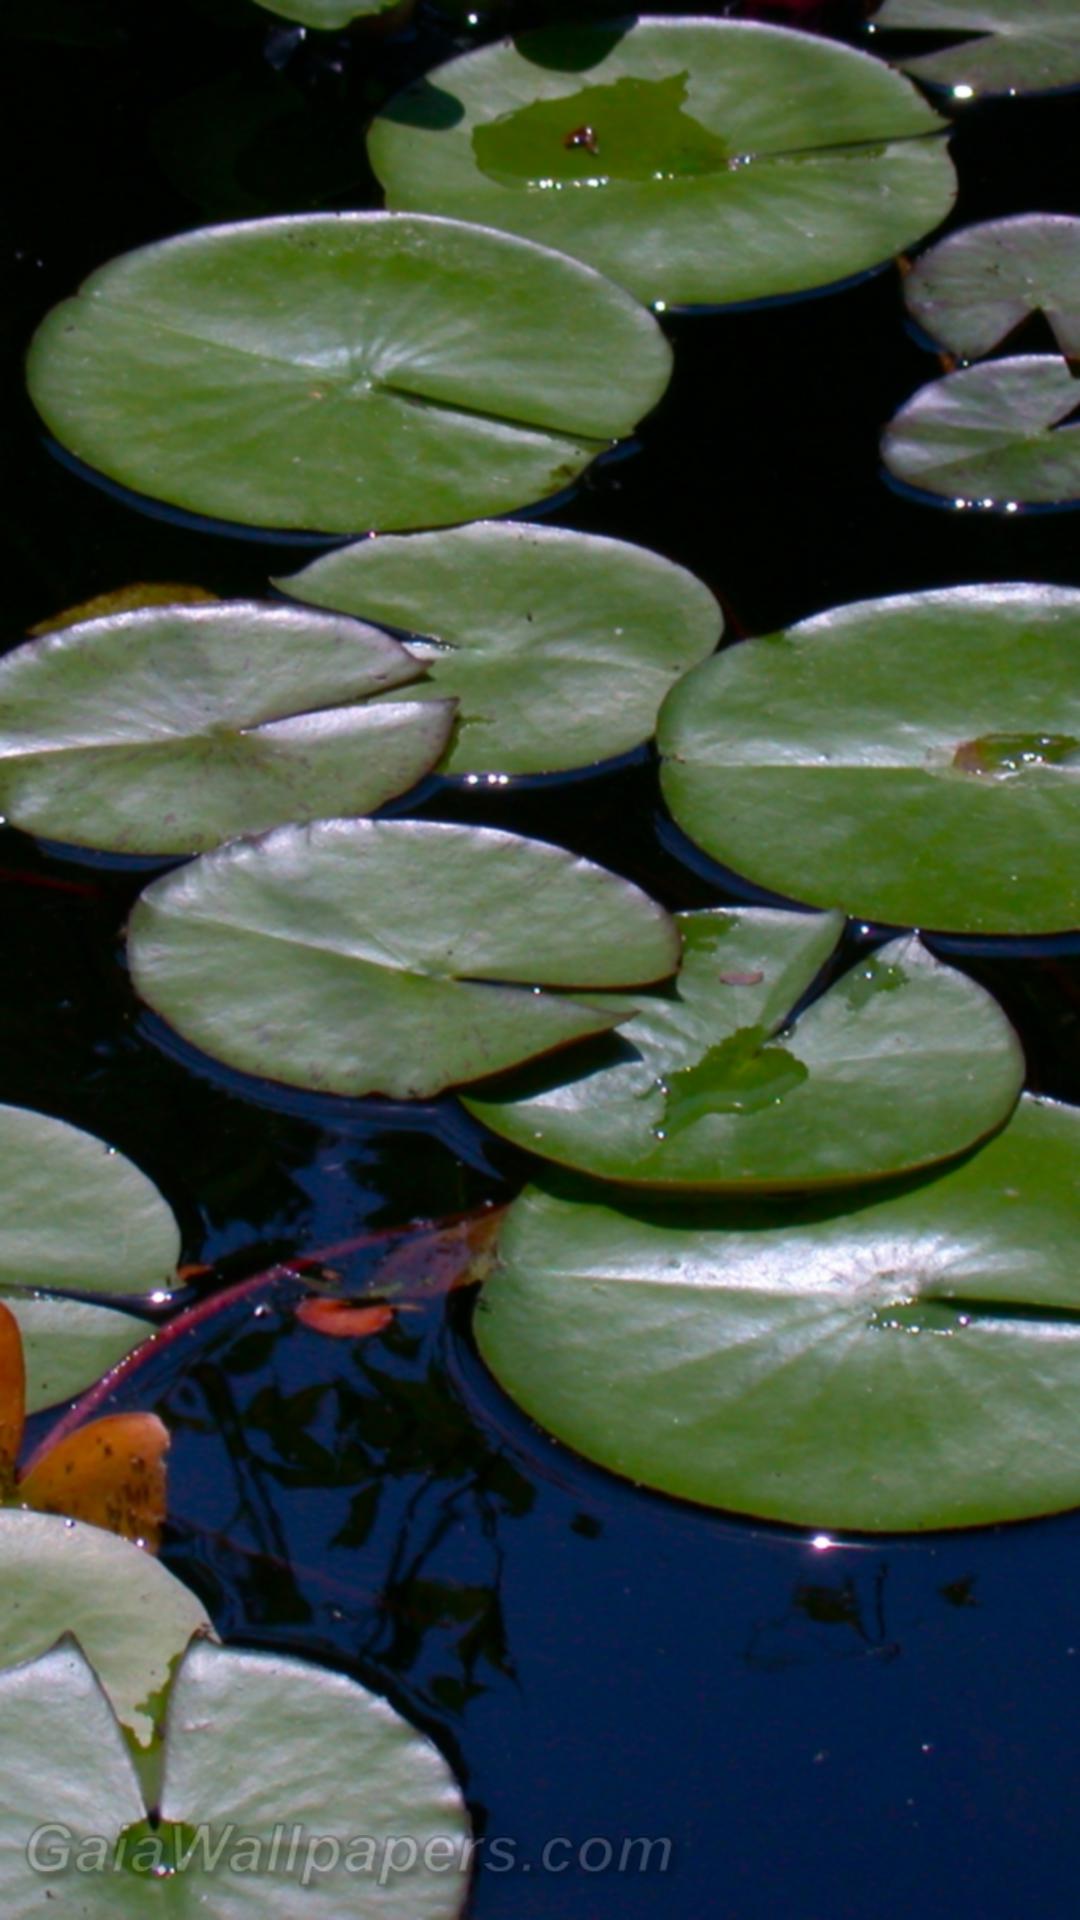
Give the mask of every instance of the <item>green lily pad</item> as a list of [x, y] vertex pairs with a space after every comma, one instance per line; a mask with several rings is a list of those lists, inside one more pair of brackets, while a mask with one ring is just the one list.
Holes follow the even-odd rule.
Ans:
[[1066, 361], [1053, 355], [1030, 355], [995, 360], [961, 370], [923, 387], [897, 412], [880, 443], [884, 465], [897, 480], [958, 506], [1015, 511], [1018, 504], [1080, 503], [1080, 423], [1073, 418], [1080, 403], [1080, 388]]
[[671, 371], [671, 353], [655, 321], [630, 297], [578, 263], [506, 236], [454, 221], [353, 213], [275, 218], [197, 230], [124, 255], [93, 273], [76, 297], [51, 310], [34, 337], [27, 366], [31, 397], [52, 432], [72, 453], [118, 482], [188, 510], [250, 525], [341, 532], [434, 525], [512, 510], [562, 488], [614, 439], [629, 432], [662, 395]]
[[154, 1328], [136, 1316], [80, 1300], [47, 1295], [2, 1292], [0, 1297], [18, 1322], [22, 1337], [26, 1376], [26, 1411], [31, 1414], [72, 1399], [106, 1374], [143, 1341], [151, 1337]]
[[873, 20], [874, 30], [940, 34], [959, 37], [959, 43], [897, 61], [905, 70], [922, 81], [950, 90], [961, 100], [978, 95], [1048, 91], [1080, 84], [1080, 20], [1074, 0], [887, 0]]
[[1006, 1118], [1023, 1084], [1024, 1060], [1015, 1035], [995, 1001], [967, 977], [939, 964], [912, 935], [896, 940], [856, 965], [792, 1022], [792, 1012], [834, 954], [844, 918], [749, 909], [680, 914], [684, 960], [670, 991], [635, 997], [635, 1017], [591, 1047], [589, 1062], [543, 1062], [490, 1094], [466, 1098], [467, 1109], [498, 1133], [534, 1153], [602, 1179], [661, 1189], [785, 1189], [840, 1184], [921, 1167], [963, 1150]]
[[342, 30], [358, 19], [379, 14], [396, 4], [396, 0], [256, 0], [257, 4], [265, 11], [310, 28], [328, 31]]
[[96, 6], [92, 17], [80, 0], [37, 0], [33, 9], [6, 8], [0, 21], [0, 35], [18, 40], [52, 42], [60, 46], [94, 49], [123, 47], [126, 37], [125, 29], [118, 19], [107, 19], [108, 12], [118, 10]]
[[583, 1455], [632, 1479], [686, 1499], [800, 1525], [894, 1531], [983, 1524], [1061, 1510], [1080, 1503], [1080, 1295], [1075, 1246], [1080, 1220], [1080, 1110], [1026, 1097], [1007, 1127], [977, 1153], [929, 1179], [842, 1206], [808, 1201], [789, 1209], [713, 1204], [675, 1211], [598, 1204], [589, 1188], [570, 1184], [529, 1190], [512, 1206], [500, 1238], [500, 1265], [485, 1287], [475, 1325], [482, 1355], [504, 1388], [541, 1425]]
[[0, 805], [9, 822], [54, 839], [123, 852], [191, 853], [287, 821], [371, 811], [415, 784], [438, 761], [450, 736], [454, 708], [449, 700], [358, 704], [372, 694], [414, 679], [421, 669], [397, 642], [351, 620], [239, 602], [148, 609], [85, 622], [18, 648], [0, 663]]
[[[120, 1722], [143, 1748], [153, 1740], [156, 1699], [193, 1634], [210, 1634], [210, 1621], [196, 1597], [150, 1555], [112, 1533], [76, 1521], [14, 1508], [0, 1508], [0, 1668], [11, 1668], [45, 1653], [62, 1634], [73, 1633], [91, 1660]], [[39, 1819], [56, 1817], [54, 1808], [43, 1807]], [[12, 1805], [5, 1790], [0, 1790], [0, 1805]], [[0, 1689], [10, 1684], [10, 1674], [0, 1674]], [[7, 1737], [7, 1712], [0, 1716]]]
[[874, 268], [936, 226], [952, 206], [956, 181], [941, 134], [945, 124], [911, 85], [880, 62], [825, 39], [752, 23], [687, 18], [647, 18], [622, 28], [546, 29], [465, 54], [404, 91], [374, 119], [369, 152], [390, 204], [476, 220], [560, 248], [589, 262], [651, 303], [739, 302], [806, 291]]
[[170, 1286], [180, 1251], [178, 1227], [164, 1200], [145, 1175], [107, 1143], [52, 1117], [21, 1108], [0, 1105], [0, 1181], [4, 1197], [0, 1223], [0, 1287], [55, 1289], [77, 1293], [144, 1294]]
[[678, 966], [678, 935], [669, 915], [629, 883], [556, 847], [499, 831], [429, 822], [330, 821], [280, 829], [258, 842], [234, 843], [154, 882], [140, 897], [130, 923], [129, 954], [135, 986], [146, 1001], [190, 1041], [236, 1069], [327, 1092], [425, 1097], [613, 1027], [626, 1010], [607, 1002], [598, 1007], [541, 988], [613, 988], [665, 977]]
[[665, 702], [659, 727], [664, 795], [677, 822], [698, 846], [757, 885], [813, 905], [841, 908], [859, 919], [969, 934], [1043, 934], [1080, 926], [1080, 874], [1075, 856], [1080, 800], [1080, 591], [1037, 585], [991, 585], [900, 596], [833, 609], [778, 635], [731, 647], [687, 676]]
[[82, 1920], [163, 1912], [176, 1917], [228, 1914], [230, 1920], [293, 1920], [297, 1912], [346, 1920], [455, 1920], [467, 1896], [472, 1842], [460, 1791], [442, 1754], [380, 1699], [348, 1677], [276, 1655], [236, 1651], [195, 1640], [172, 1683], [165, 1731], [161, 1804], [153, 1820], [106, 1694], [78, 1644], [69, 1638], [30, 1664], [0, 1675], [0, 1888], [10, 1920], [31, 1920], [49, 1895]]
[[379, 621], [426, 639], [409, 643], [429, 678], [414, 694], [451, 695], [459, 702], [457, 729], [442, 771], [455, 774], [490, 771], [532, 774], [575, 768], [626, 752], [652, 736], [663, 696], [684, 672], [713, 651], [722, 630], [721, 614], [709, 589], [679, 566], [629, 543], [555, 528], [506, 523], [481, 523], [444, 532], [377, 538], [339, 549], [275, 585], [298, 599]]
[[1080, 219], [1057, 214], [1025, 214], [964, 228], [920, 255], [903, 284], [908, 311], [933, 339], [962, 360], [984, 357], [1034, 314], [1043, 313], [1064, 356], [1080, 359]]

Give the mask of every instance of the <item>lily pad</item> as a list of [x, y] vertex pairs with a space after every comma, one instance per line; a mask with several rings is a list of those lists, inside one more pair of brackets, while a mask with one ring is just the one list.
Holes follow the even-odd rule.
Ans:
[[919, 256], [903, 284], [908, 311], [933, 339], [959, 358], [973, 361], [992, 351], [1032, 315], [1043, 313], [1064, 356], [1080, 360], [1080, 219], [1057, 214], [1025, 214], [964, 228]]
[[951, 90], [961, 100], [978, 95], [1048, 91], [1080, 84], [1080, 20], [1074, 0], [887, 0], [873, 20], [875, 30], [949, 35], [955, 43], [897, 61], [905, 70], [925, 83]]
[[228, 837], [329, 814], [366, 813], [411, 787], [437, 762], [449, 739], [454, 709], [450, 700], [359, 704], [371, 695], [414, 679], [421, 669], [397, 642], [355, 621], [242, 602], [127, 612], [77, 625], [17, 649], [0, 662], [0, 805], [9, 822], [56, 840], [126, 852], [187, 853], [212, 847]]
[[[0, 1509], [0, 1577], [4, 1599], [0, 1611], [0, 1667], [9, 1668], [43, 1654], [63, 1634], [74, 1633], [101, 1680], [118, 1719], [143, 1748], [153, 1740], [155, 1700], [193, 1634], [209, 1634], [210, 1622], [198, 1599], [150, 1555], [112, 1533], [77, 1521], [16, 1509]], [[56, 1817], [55, 1808], [43, 1808], [39, 1818]], [[0, 1802], [10, 1808], [11, 1800], [0, 1791]], [[0, 1676], [0, 1687], [8, 1685], [7, 1674]]]
[[545, 988], [613, 988], [665, 977], [678, 966], [678, 934], [666, 913], [631, 884], [556, 847], [499, 831], [429, 822], [332, 821], [279, 829], [258, 842], [234, 843], [154, 882], [138, 900], [130, 925], [129, 953], [135, 987], [147, 1002], [189, 1040], [232, 1067], [297, 1085], [353, 1095], [378, 1092], [401, 1098], [427, 1097], [447, 1086], [486, 1075], [616, 1025], [626, 1010], [609, 1002], [597, 1007]]
[[575, 1069], [574, 1056], [526, 1070], [491, 1095], [467, 1097], [467, 1108], [496, 1132], [536, 1154], [603, 1179], [659, 1189], [780, 1189], [842, 1184], [924, 1166], [962, 1150], [1007, 1118], [1023, 1084], [1024, 1060], [1016, 1037], [995, 1001], [970, 979], [938, 963], [913, 935], [894, 941], [856, 965], [793, 1021], [792, 1014], [838, 946], [844, 918], [748, 909], [679, 915], [685, 959], [672, 990], [636, 997], [636, 1016], [590, 1049], [591, 1060]]
[[154, 1328], [141, 1318], [85, 1301], [48, 1294], [3, 1293], [3, 1303], [17, 1320], [22, 1336], [26, 1373], [26, 1409], [29, 1414], [68, 1401], [108, 1373], [139, 1344], [152, 1336]]
[[907, 81], [877, 60], [822, 38], [758, 24], [693, 18], [647, 18], [623, 27], [548, 28], [466, 54], [401, 93], [373, 121], [368, 148], [390, 204], [479, 221], [557, 247], [588, 261], [647, 301], [684, 304], [738, 302], [803, 292], [874, 268], [936, 226], [952, 206], [956, 182], [942, 135], [945, 123]]
[[1080, 1110], [1026, 1097], [1007, 1127], [980, 1151], [932, 1178], [842, 1207], [810, 1202], [784, 1210], [715, 1204], [677, 1211], [600, 1205], [587, 1188], [531, 1188], [512, 1206], [501, 1236], [501, 1264], [484, 1289], [476, 1325], [481, 1352], [503, 1387], [542, 1426], [588, 1458], [646, 1485], [695, 1501], [800, 1525], [891, 1531], [975, 1525], [1057, 1511], [1080, 1503], [1080, 1293], [1075, 1250], [1080, 1218]]
[[631, 431], [668, 385], [672, 355], [655, 321], [629, 296], [580, 264], [519, 240], [455, 221], [351, 212], [274, 218], [196, 230], [129, 253], [99, 269], [42, 323], [31, 346], [27, 376], [33, 401], [55, 436], [79, 458], [125, 486], [191, 511], [249, 525], [336, 532], [437, 525], [514, 509], [564, 488], [609, 442]]
[[1018, 504], [1080, 504], [1080, 388], [1066, 361], [1053, 355], [1030, 355], [995, 360], [961, 370], [923, 387], [896, 414], [882, 437], [882, 460], [895, 479], [953, 505], [1014, 510]]
[[175, 1219], [156, 1188], [133, 1164], [101, 1140], [52, 1117], [21, 1108], [0, 1105], [0, 1180], [4, 1195], [0, 1224], [0, 1287], [55, 1289], [77, 1293], [144, 1294], [170, 1286], [179, 1254], [179, 1235]]
[[257, 0], [257, 4], [265, 11], [307, 27], [318, 30], [337, 31], [348, 27], [354, 20], [379, 14], [396, 4], [396, 0]]
[[451, 695], [459, 702], [457, 729], [442, 771], [455, 774], [491, 771], [532, 774], [575, 768], [626, 752], [652, 736], [661, 699], [680, 676], [714, 650], [722, 629], [721, 613], [709, 589], [681, 567], [630, 543], [560, 529], [509, 523], [481, 523], [444, 532], [377, 538], [339, 549], [276, 584], [295, 598], [391, 625], [423, 640], [410, 640], [410, 649], [427, 670], [427, 681], [412, 694]]
[[447, 1764], [434, 1745], [356, 1681], [293, 1659], [193, 1642], [171, 1687], [165, 1732], [161, 1800], [153, 1820], [106, 1695], [78, 1644], [68, 1639], [38, 1660], [0, 1676], [0, 1887], [10, 1920], [38, 1915], [45, 1890], [82, 1920], [165, 1911], [177, 1917], [225, 1913], [233, 1920], [293, 1920], [298, 1911], [341, 1920], [455, 1920], [467, 1898], [471, 1841], [462, 1795]]
[[1076, 857], [1080, 801], [1080, 591], [1039, 585], [990, 585], [899, 596], [832, 609], [781, 634], [731, 647], [687, 676], [665, 703], [659, 727], [664, 795], [679, 825], [714, 858], [772, 892], [876, 922], [969, 934], [1043, 934], [1080, 926], [1080, 877]]

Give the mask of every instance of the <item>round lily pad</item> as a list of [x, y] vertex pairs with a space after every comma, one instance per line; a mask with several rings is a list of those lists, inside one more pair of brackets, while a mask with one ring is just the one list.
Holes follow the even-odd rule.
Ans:
[[950, 44], [906, 58], [899, 56], [898, 63], [919, 80], [949, 90], [962, 101], [977, 95], [1048, 91], [1080, 84], [1080, 15], [1073, 0], [887, 0], [873, 19], [874, 30], [948, 35]]
[[79, 1645], [69, 1639], [38, 1660], [0, 1676], [0, 1882], [6, 1915], [23, 1920], [40, 1913], [44, 1889], [83, 1920], [166, 1911], [177, 1919], [219, 1913], [235, 1920], [294, 1920], [298, 1913], [353, 1920], [456, 1920], [469, 1893], [470, 1829], [460, 1790], [439, 1750], [380, 1699], [347, 1677], [287, 1657], [227, 1649], [197, 1639], [184, 1657], [170, 1691], [163, 1752], [163, 1787], [153, 1818], [107, 1699]]
[[0, 1288], [51, 1288], [78, 1293], [141, 1294], [170, 1286], [180, 1251], [178, 1227], [162, 1196], [142, 1172], [105, 1142], [50, 1116], [4, 1105], [0, 1109], [0, 1176], [4, 1197], [0, 1223]]
[[142, 997], [189, 1040], [234, 1068], [326, 1092], [426, 1097], [449, 1085], [486, 1075], [615, 1025], [627, 1009], [609, 1002], [592, 1007], [558, 989], [619, 987], [665, 977], [678, 966], [678, 932], [665, 912], [629, 883], [556, 847], [499, 831], [428, 822], [332, 821], [280, 829], [257, 842], [235, 842], [155, 881], [135, 905], [128, 947], [134, 982]]
[[644, 1484], [699, 1502], [800, 1525], [891, 1531], [965, 1526], [1048, 1513], [1080, 1504], [1080, 1293], [1075, 1250], [1080, 1218], [1080, 1110], [1026, 1097], [1005, 1129], [977, 1153], [931, 1178], [845, 1205], [806, 1202], [785, 1210], [714, 1203], [677, 1211], [600, 1205], [588, 1188], [530, 1188], [510, 1209], [500, 1240], [500, 1265], [485, 1287], [475, 1324], [481, 1352], [503, 1387], [542, 1426], [592, 1460]]
[[652, 736], [661, 700], [678, 678], [714, 650], [723, 626], [714, 595], [690, 573], [655, 554], [622, 541], [520, 523], [480, 523], [450, 531], [366, 540], [333, 552], [277, 585], [296, 598], [391, 625], [409, 633], [411, 650], [427, 669], [427, 681], [412, 694], [451, 695], [459, 702], [456, 731], [442, 771], [455, 774], [490, 771], [532, 774], [575, 768], [626, 752]]
[[1034, 314], [1043, 313], [1064, 356], [1080, 359], [1080, 219], [1057, 214], [1025, 214], [964, 228], [921, 254], [904, 280], [904, 296], [909, 311], [926, 332], [953, 354], [965, 360], [981, 359]]
[[[0, 1511], [0, 1573], [5, 1601], [0, 1612], [0, 1667], [9, 1668], [44, 1653], [62, 1634], [74, 1633], [105, 1688], [117, 1718], [144, 1748], [153, 1739], [157, 1697], [193, 1634], [211, 1632], [209, 1619], [196, 1597], [150, 1555], [112, 1532], [56, 1516], [3, 1507]], [[43, 1808], [39, 1818], [55, 1817], [53, 1810]]]
[[26, 1371], [26, 1411], [30, 1414], [72, 1399], [106, 1374], [140, 1343], [153, 1335], [153, 1327], [136, 1316], [85, 1301], [49, 1295], [16, 1293], [0, 1295], [17, 1322], [21, 1333]]
[[183, 853], [207, 849], [232, 836], [330, 814], [367, 813], [415, 784], [439, 759], [450, 735], [454, 709], [449, 700], [361, 703], [370, 695], [412, 680], [422, 670], [396, 641], [352, 620], [240, 602], [148, 609], [85, 622], [19, 648], [0, 661], [0, 806], [9, 822], [52, 839], [127, 852]]
[[334, 31], [344, 29], [357, 19], [379, 14], [396, 4], [396, 0], [257, 0], [257, 4], [264, 10], [304, 26], [318, 30]]
[[782, 634], [730, 647], [686, 677], [664, 703], [659, 729], [664, 795], [679, 825], [714, 858], [772, 892], [876, 922], [969, 934], [1043, 934], [1080, 927], [1080, 876], [1076, 856], [1080, 805], [1080, 591], [1039, 585], [992, 585], [899, 596], [832, 609]]
[[392, 206], [456, 215], [554, 245], [596, 266], [651, 303], [727, 303], [802, 292], [874, 268], [939, 224], [951, 207], [956, 183], [937, 115], [909, 83], [878, 61], [828, 40], [759, 24], [692, 18], [646, 18], [627, 26], [547, 28], [461, 56], [404, 91], [375, 118], [369, 138], [370, 155]]
[[595, 1043], [584, 1065], [571, 1056], [525, 1069], [491, 1094], [466, 1098], [467, 1108], [495, 1131], [532, 1152], [599, 1178], [659, 1189], [711, 1191], [829, 1186], [909, 1170], [961, 1151], [1006, 1119], [1023, 1085], [1024, 1061], [1018, 1041], [997, 1003], [974, 982], [937, 962], [913, 935], [898, 939], [857, 964], [793, 1020], [793, 1011], [832, 957], [843, 930], [843, 917], [748, 909], [679, 915], [685, 958], [670, 990], [635, 997], [635, 1017]]
[[1018, 504], [1080, 504], [1080, 387], [1066, 361], [1053, 355], [1029, 355], [995, 360], [966, 368], [922, 388], [896, 414], [883, 435], [881, 450], [886, 470], [904, 484], [941, 498], [944, 504], [1014, 510]]
[[350, 213], [273, 218], [198, 230], [137, 250], [102, 267], [45, 318], [31, 346], [27, 371], [31, 397], [53, 434], [80, 459], [130, 488], [196, 513], [261, 527], [338, 532], [437, 525], [514, 509], [564, 488], [608, 443], [631, 430], [660, 397], [670, 376], [671, 353], [655, 321], [628, 295], [579, 263], [518, 240], [456, 221]]

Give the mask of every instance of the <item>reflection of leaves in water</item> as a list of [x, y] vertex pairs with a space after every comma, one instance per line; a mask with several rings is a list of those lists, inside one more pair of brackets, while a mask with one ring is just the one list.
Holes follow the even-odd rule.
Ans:
[[[399, 1314], [384, 1331], [353, 1342], [327, 1340], [297, 1322], [280, 1289], [253, 1328], [250, 1302], [231, 1335], [210, 1343], [163, 1404], [175, 1436], [177, 1506], [185, 1510], [185, 1435], [202, 1456], [196, 1479], [214, 1478], [227, 1513], [207, 1550], [246, 1618], [257, 1628], [334, 1623], [334, 1636], [351, 1660], [384, 1673], [445, 1713], [457, 1713], [499, 1676], [512, 1678], [513, 1664], [501, 1599], [503, 1526], [532, 1508], [535, 1491], [453, 1394], [443, 1365], [446, 1301], [438, 1297]], [[191, 1552], [201, 1556], [203, 1540], [194, 1531]], [[284, 1292], [301, 1299], [305, 1287], [299, 1282]]]
[[887, 1626], [886, 1599], [888, 1564], [882, 1561], [869, 1579], [847, 1576], [836, 1582], [805, 1582], [795, 1586], [789, 1608], [783, 1615], [755, 1623], [743, 1655], [748, 1665], [762, 1672], [779, 1672], [791, 1667], [842, 1659], [868, 1657], [891, 1660], [902, 1651], [900, 1642], [890, 1637]]

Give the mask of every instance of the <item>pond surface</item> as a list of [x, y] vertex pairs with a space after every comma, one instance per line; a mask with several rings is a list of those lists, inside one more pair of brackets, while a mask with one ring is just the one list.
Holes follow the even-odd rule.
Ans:
[[[159, 1408], [173, 1430], [168, 1565], [200, 1592], [224, 1635], [334, 1661], [389, 1695], [436, 1737], [462, 1774], [486, 1845], [472, 1907], [478, 1920], [655, 1920], [926, 1920], [1071, 1912], [1079, 1856], [1073, 1726], [1080, 1703], [1080, 1517], [914, 1541], [839, 1542], [712, 1516], [645, 1493], [587, 1466], [532, 1427], [488, 1379], [471, 1346], [468, 1294], [414, 1298], [382, 1335], [334, 1341], [297, 1325], [287, 1278], [249, 1292], [161, 1350], [114, 1403]], [[296, 545], [228, 537], [136, 511], [71, 471], [46, 446], [21, 392], [20, 354], [37, 319], [92, 267], [128, 247], [221, 217], [376, 203], [363, 155], [362, 117], [405, 80], [486, 31], [427, 11], [406, 32], [319, 44], [237, 0], [42, 2], [33, 39], [3, 25], [13, 198], [4, 329], [16, 438], [3, 536], [7, 643], [56, 610], [135, 579], [193, 582], [222, 595], [257, 595], [303, 557]], [[246, 1081], [193, 1055], [136, 1004], [123, 966], [120, 931], [143, 876], [113, 863], [74, 859], [0, 832], [2, 1099], [51, 1111], [107, 1137], [154, 1177], [182, 1219], [186, 1261], [213, 1267], [203, 1291], [322, 1253], [353, 1291], [375, 1286], [392, 1230], [507, 1201], [526, 1177], [526, 1160], [488, 1137], [449, 1097], [418, 1107], [322, 1100]], [[677, 354], [673, 386], [635, 448], [603, 465], [551, 514], [556, 523], [638, 540], [693, 569], [719, 594], [735, 632], [761, 633], [845, 600], [985, 579], [1080, 584], [1076, 516], [934, 512], [888, 489], [877, 472], [880, 426], [937, 365], [907, 332], [892, 270], [824, 298], [751, 312], [664, 317]], [[664, 820], [652, 758], [645, 752], [597, 777], [487, 788], [432, 782], [401, 811], [509, 826], [581, 850], [636, 880], [673, 908], [741, 897]], [[1022, 210], [1068, 211], [1080, 102], [1066, 95], [966, 111], [954, 145], [962, 186], [956, 223]], [[1035, 1090], [1079, 1098], [1080, 939], [950, 956], [997, 992], [1022, 1034]], [[601, 1869], [629, 1837], [671, 1840], [668, 1872]]]

